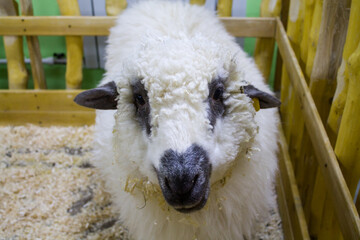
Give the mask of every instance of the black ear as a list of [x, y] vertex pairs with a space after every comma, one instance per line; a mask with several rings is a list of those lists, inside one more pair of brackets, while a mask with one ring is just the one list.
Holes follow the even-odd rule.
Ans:
[[117, 109], [117, 103], [116, 99], [118, 96], [117, 88], [115, 82], [113, 81], [106, 84], [93, 89], [87, 90], [82, 92], [75, 97], [74, 101], [78, 104], [89, 108], [102, 109]]
[[277, 98], [273, 96], [268, 93], [262, 91], [256, 88], [252, 85], [247, 85], [242, 87], [243, 88], [243, 92], [251, 98], [253, 99], [256, 98], [259, 100], [260, 108], [261, 109], [269, 108], [278, 107], [281, 105], [281, 101]]

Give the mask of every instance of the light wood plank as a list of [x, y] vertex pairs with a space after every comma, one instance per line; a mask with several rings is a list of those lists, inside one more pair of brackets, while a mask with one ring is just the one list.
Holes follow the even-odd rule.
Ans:
[[0, 125], [12, 125], [12, 126], [28, 124], [28, 123], [37, 125], [42, 126], [74, 126], [93, 125], [95, 121], [95, 112], [79, 111], [14, 111], [10, 112], [0, 112]]
[[300, 196], [295, 177], [293, 168], [288, 151], [288, 146], [281, 126], [279, 126], [280, 133], [278, 142], [279, 146], [279, 151], [278, 155], [279, 163], [279, 167], [280, 173], [278, 183], [282, 184], [277, 186], [278, 200], [280, 214], [282, 218], [284, 235], [285, 239], [301, 239], [308, 240], [310, 239], [302, 205]]
[[4, 112], [9, 111], [93, 111], [89, 109], [78, 105], [72, 100], [81, 92], [81, 90], [0, 90], [0, 111]]
[[[53, 16], [49, 17], [0, 17], [0, 35], [37, 35], [60, 36], [68, 35], [79, 36], [105, 36], [109, 34], [109, 29], [114, 25], [116, 17], [112, 17], [70, 16]], [[275, 18], [220, 18], [229, 33], [235, 36], [242, 37], [274, 37], [275, 31]]]
[[326, 183], [326, 187], [331, 196], [335, 208], [335, 212], [345, 239], [360, 239], [360, 223], [358, 214], [340, 169], [335, 155], [325, 131], [313, 100], [293, 51], [287, 38], [286, 33], [279, 19], [277, 19], [277, 25], [276, 38], [280, 52], [283, 58], [290, 77], [291, 82], [297, 96], [301, 103], [306, 126], [309, 132], [318, 162]]
[[231, 17], [227, 18], [220, 18], [220, 19], [229, 33], [237, 37], [258, 37], [271, 38], [275, 37], [275, 31], [276, 25], [275, 18], [240, 18]]
[[0, 125], [20, 125], [30, 123], [44, 126], [55, 125], [72, 125], [76, 126], [94, 124], [95, 112], [94, 110], [77, 105], [73, 100], [78, 93], [82, 92], [79, 90], [0, 90]]

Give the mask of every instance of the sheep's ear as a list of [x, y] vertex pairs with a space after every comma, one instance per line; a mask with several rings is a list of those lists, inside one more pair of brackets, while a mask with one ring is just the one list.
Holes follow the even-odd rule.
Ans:
[[116, 109], [117, 107], [117, 102], [116, 100], [118, 96], [117, 88], [115, 82], [113, 81], [106, 84], [93, 89], [87, 90], [82, 92], [75, 97], [74, 101], [78, 104], [89, 108], [102, 109]]
[[258, 100], [259, 106], [259, 108], [262, 109], [271, 108], [280, 106], [281, 102], [279, 99], [273, 96], [268, 93], [262, 91], [256, 88], [252, 85], [245, 85], [247, 86], [242, 86], [242, 89], [243, 93], [244, 93], [254, 100], [254, 107], [257, 108], [256, 105]]

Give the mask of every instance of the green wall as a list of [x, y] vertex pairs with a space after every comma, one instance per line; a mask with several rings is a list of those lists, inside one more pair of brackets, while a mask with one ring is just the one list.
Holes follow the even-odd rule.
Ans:
[[[247, 0], [246, 13], [246, 17], [256, 17], [260, 16], [260, 8], [261, 0]], [[244, 49], [249, 55], [253, 56], [254, 48], [255, 48], [256, 38], [245, 38], [244, 41]]]

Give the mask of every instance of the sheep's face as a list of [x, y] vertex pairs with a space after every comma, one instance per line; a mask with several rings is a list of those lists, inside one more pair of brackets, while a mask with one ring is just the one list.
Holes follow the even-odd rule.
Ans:
[[[131, 169], [127, 176], [141, 178], [146, 177], [152, 182], [160, 185], [165, 200], [179, 212], [190, 212], [201, 209], [207, 202], [212, 184], [222, 179], [226, 171], [232, 167], [237, 158], [246, 153], [257, 131], [257, 126], [254, 120], [255, 111], [250, 97], [239, 91], [242, 79], [242, 71], [233, 60], [233, 56], [214, 43], [210, 43], [199, 37], [193, 39], [156, 39], [146, 42], [139, 51], [133, 61], [113, 76], [110, 72], [107, 77], [113, 79], [118, 79], [117, 113], [115, 114], [114, 141], [115, 161], [125, 169]], [[109, 83], [105, 87], [114, 99], [114, 83]]]

